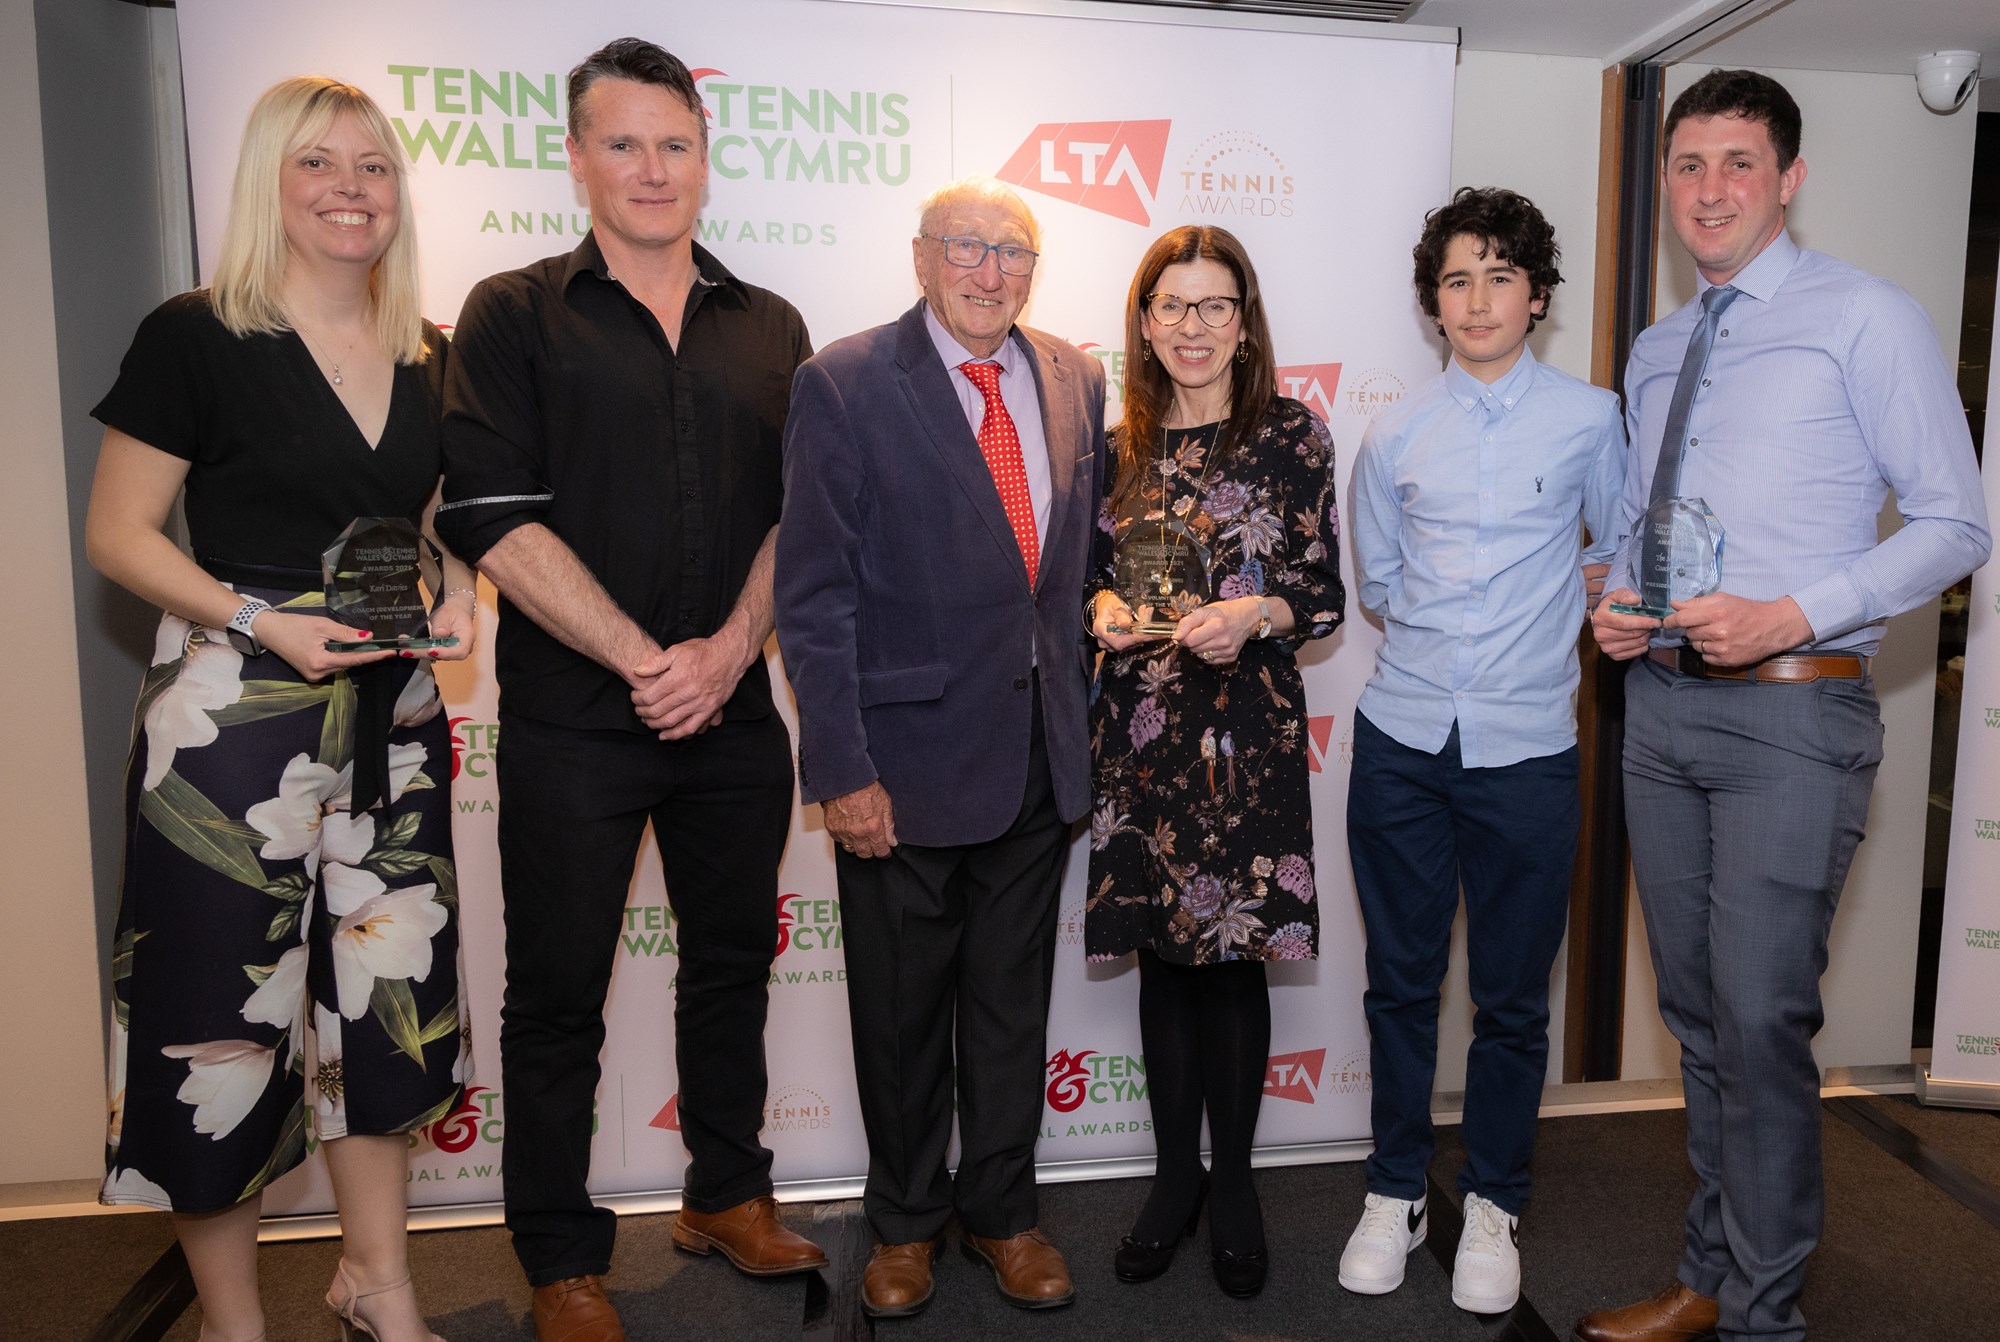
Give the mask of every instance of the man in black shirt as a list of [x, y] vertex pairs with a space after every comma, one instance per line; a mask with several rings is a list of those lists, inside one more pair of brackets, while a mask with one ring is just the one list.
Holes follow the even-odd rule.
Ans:
[[625, 1336], [597, 1280], [609, 1267], [615, 1219], [585, 1192], [604, 1007], [636, 847], [651, 820], [681, 936], [675, 1019], [682, 1130], [691, 1157], [674, 1242], [762, 1276], [824, 1267], [824, 1254], [777, 1222], [762, 1126], [767, 981], [777, 937], [777, 868], [789, 828], [792, 776], [789, 734], [774, 712], [762, 648], [772, 628], [771, 561], [781, 502], [781, 438], [793, 369], [812, 353], [801, 317], [782, 298], [740, 282], [691, 238], [706, 174], [706, 129], [698, 92], [684, 64], [654, 45], [623, 38], [578, 65], [569, 82], [571, 172], [588, 193], [594, 229], [574, 252], [485, 280], [465, 300], [446, 389], [443, 537], [496, 584], [504, 606], [495, 657], [502, 690], [499, 834], [508, 966], [500, 1045], [508, 1131], [503, 1160], [507, 1222], [534, 1293], [533, 1317], [543, 1342], [600, 1342]]

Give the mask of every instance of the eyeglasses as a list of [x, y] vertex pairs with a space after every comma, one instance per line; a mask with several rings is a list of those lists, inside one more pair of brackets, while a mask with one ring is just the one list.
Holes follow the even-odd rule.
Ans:
[[1000, 273], [1020, 277], [1032, 274], [1039, 253], [1029, 248], [1013, 244], [991, 244], [975, 237], [963, 236], [943, 236], [923, 234], [919, 236], [941, 243], [947, 262], [963, 268], [976, 268], [983, 264], [988, 253], [996, 254]]
[[1168, 328], [1179, 326], [1190, 309], [1196, 311], [1207, 326], [1213, 328], [1225, 327], [1235, 316], [1240, 306], [1240, 298], [1228, 296], [1212, 296], [1193, 303], [1174, 294], [1155, 292], [1146, 296], [1144, 300], [1147, 312], [1154, 321]]

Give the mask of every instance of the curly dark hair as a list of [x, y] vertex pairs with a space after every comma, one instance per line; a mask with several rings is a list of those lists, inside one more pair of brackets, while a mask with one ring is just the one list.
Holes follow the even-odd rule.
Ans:
[[602, 78], [616, 78], [663, 88], [687, 105], [700, 124], [703, 149], [707, 148], [707, 122], [699, 91], [689, 69], [678, 58], [657, 45], [634, 36], [611, 41], [573, 68], [567, 79], [568, 129], [571, 137], [581, 140], [584, 124], [583, 105], [585, 93]]
[[1438, 289], [1447, 251], [1453, 238], [1464, 234], [1483, 241], [1498, 259], [1522, 270], [1529, 280], [1531, 300], [1543, 300], [1543, 312], [1530, 314], [1530, 332], [1547, 313], [1552, 289], [1563, 280], [1558, 268], [1561, 254], [1553, 229], [1537, 207], [1525, 197], [1506, 188], [1460, 188], [1449, 203], [1430, 212], [1414, 251], [1414, 285], [1422, 310], [1436, 323], [1439, 319]]
[[1675, 99], [1665, 120], [1662, 141], [1663, 159], [1669, 150], [1676, 127], [1686, 118], [1739, 117], [1764, 124], [1778, 159], [1777, 170], [1784, 173], [1799, 156], [1803, 120], [1796, 102], [1782, 84], [1767, 75], [1747, 69], [1716, 69], [1701, 77]]

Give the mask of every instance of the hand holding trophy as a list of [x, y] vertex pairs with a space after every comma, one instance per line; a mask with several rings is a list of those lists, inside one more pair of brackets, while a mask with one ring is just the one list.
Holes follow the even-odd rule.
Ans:
[[457, 647], [457, 636], [434, 637], [429, 633], [430, 617], [443, 600], [442, 554], [410, 520], [403, 518], [357, 517], [321, 555], [327, 614], [332, 618], [369, 634], [367, 638], [326, 641], [328, 651], [414, 650]]

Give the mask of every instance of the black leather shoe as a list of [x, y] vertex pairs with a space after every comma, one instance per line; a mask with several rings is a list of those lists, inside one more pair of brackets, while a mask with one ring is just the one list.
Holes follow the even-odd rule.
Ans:
[[1173, 1261], [1180, 1238], [1192, 1237], [1197, 1230], [1208, 1187], [1205, 1178], [1199, 1188], [1196, 1200], [1182, 1235], [1159, 1242], [1140, 1241], [1129, 1235], [1122, 1237], [1114, 1256], [1114, 1274], [1123, 1282], [1135, 1284], [1153, 1280], [1167, 1271]]
[[1239, 1298], [1253, 1297], [1263, 1289], [1268, 1271], [1269, 1257], [1266, 1248], [1240, 1253], [1224, 1250], [1211, 1253], [1211, 1265], [1217, 1283], [1226, 1294]]

